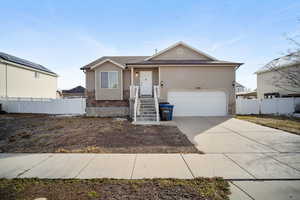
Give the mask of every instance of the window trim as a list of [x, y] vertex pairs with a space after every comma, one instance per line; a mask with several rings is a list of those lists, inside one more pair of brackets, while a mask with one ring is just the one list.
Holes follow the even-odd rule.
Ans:
[[[109, 90], [114, 89], [119, 89], [119, 71], [100, 71], [100, 76], [99, 74], [100, 80], [100, 89], [111, 89]], [[105, 72], [103, 73], [107, 72], [108, 74], [111, 72], [117, 73], [117, 87], [115, 88], [110, 88], [109, 85], [109, 74], [108, 76], [108, 87], [106, 88], [102, 87], [102, 77], [101, 79], [102, 75], [101, 73]]]

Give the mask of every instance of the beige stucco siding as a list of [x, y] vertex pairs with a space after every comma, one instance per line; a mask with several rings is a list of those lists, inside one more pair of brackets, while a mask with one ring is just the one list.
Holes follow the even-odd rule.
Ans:
[[229, 113], [234, 113], [235, 97], [235, 90], [232, 84], [235, 80], [235, 72], [234, 67], [216, 67], [212, 66], [204, 67], [191, 67], [184, 66], [180, 67], [160, 67], [160, 79], [164, 85], [161, 89], [161, 97], [163, 100], [167, 100], [168, 91], [174, 90], [191, 89], [211, 89], [224, 91], [226, 94], [228, 99], [228, 103]]
[[90, 92], [95, 91], [95, 72], [91, 70], [87, 70], [85, 73], [86, 79], [86, 88], [87, 92]]
[[[110, 62], [106, 62], [96, 68], [95, 69], [95, 94], [96, 100], [122, 100], [123, 98], [123, 76], [123, 72], [122, 74], [123, 69]], [[101, 88], [101, 72], [107, 72], [109, 71], [117, 71], [118, 73], [118, 87], [116, 88]]]
[[2, 96], [6, 96], [6, 65], [2, 63], [0, 63], [0, 97]]
[[191, 60], [195, 59], [208, 60], [209, 58], [204, 55], [202, 55], [197, 52], [183, 46], [184, 45], [180, 45], [167, 51], [151, 59], [154, 60]]
[[[287, 84], [280, 86], [282, 87], [277, 87], [276, 84], [282, 85], [280, 84], [285, 83], [287, 82], [284, 79], [285, 76], [282, 76], [281, 73], [283, 73], [287, 73], [284, 71], [291, 70], [297, 72], [299, 75], [300, 71], [300, 65], [297, 66], [295, 66], [287, 68], [282, 69], [280, 74], [279, 72], [277, 72], [271, 71], [258, 74], [257, 75], [257, 94], [259, 99], [260, 99], [264, 98], [264, 94], [267, 93], [274, 93], [278, 92], [281, 95], [291, 94], [296, 93], [300, 93], [300, 87], [298, 88], [292, 87]], [[276, 81], [279, 80], [281, 81]]]
[[[13, 65], [7, 64], [7, 72], [5, 70], [6, 64], [1, 64], [0, 75], [1, 79], [0, 84], [1, 85], [0, 92], [0, 96], [17, 97], [45, 98], [56, 98], [57, 84], [57, 77], [53, 76], [40, 72], [38, 73], [39, 77], [35, 79], [35, 71], [33, 70], [21, 68]], [[6, 81], [4, 77], [6, 76], [7, 80]], [[7, 87], [7, 92], [6, 90]]]

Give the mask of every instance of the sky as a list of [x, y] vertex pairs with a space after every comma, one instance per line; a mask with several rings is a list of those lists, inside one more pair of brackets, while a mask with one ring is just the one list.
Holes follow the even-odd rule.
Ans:
[[152, 55], [156, 49], [161, 50], [177, 42], [182, 41], [221, 60], [245, 63], [236, 71], [236, 80], [248, 88], [256, 89], [256, 76], [254, 72], [273, 59], [282, 56], [290, 49], [296, 48], [287, 38], [299, 38], [300, 32], [300, 0], [242, 0], [226, 0], [222, 1], [216, 0], [156, 0], [102, 0], [10, 0], [1, 0], [0, 9], [0, 51], [14, 55], [43, 65], [58, 74], [58, 89], [69, 89], [79, 85], [85, 86], [84, 74], [79, 68], [102, 56], [125, 55]]

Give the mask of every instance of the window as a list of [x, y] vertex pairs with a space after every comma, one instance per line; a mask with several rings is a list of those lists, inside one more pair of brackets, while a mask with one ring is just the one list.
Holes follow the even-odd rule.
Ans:
[[113, 71], [111, 72], [101, 72], [101, 88], [118, 88], [118, 72]]
[[39, 77], [39, 73], [38, 72], [34, 72], [34, 78], [38, 79]]

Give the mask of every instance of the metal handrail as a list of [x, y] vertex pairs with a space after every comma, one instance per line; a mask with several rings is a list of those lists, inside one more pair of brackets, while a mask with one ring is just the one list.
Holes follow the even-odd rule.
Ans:
[[159, 105], [158, 100], [160, 92], [159, 90], [159, 86], [154, 86], [154, 98], [155, 102], [156, 116], [156, 121], [159, 122]]
[[134, 122], [138, 121], [137, 120], [138, 105], [138, 102], [139, 98], [138, 100], [139, 94], [139, 86], [134, 86], [135, 94], [134, 110]]

